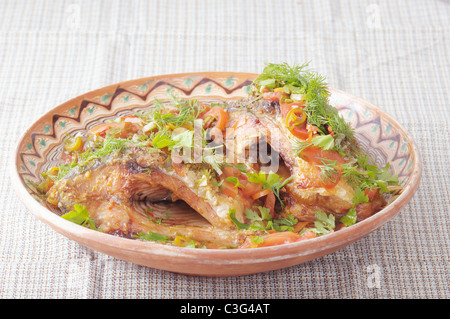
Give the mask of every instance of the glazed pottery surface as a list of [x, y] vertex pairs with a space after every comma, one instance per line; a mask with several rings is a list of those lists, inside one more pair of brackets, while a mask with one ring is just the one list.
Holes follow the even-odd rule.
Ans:
[[335, 251], [369, 234], [393, 218], [410, 200], [418, 187], [422, 170], [419, 152], [415, 143], [403, 127], [387, 114], [373, 105], [349, 94], [330, 87], [330, 102], [355, 129], [356, 136], [360, 144], [376, 161], [379, 166], [385, 166], [388, 162], [394, 174], [398, 174], [403, 190], [387, 207], [371, 217], [345, 229], [312, 239], [278, 246], [253, 249], [196, 249], [171, 246], [123, 238], [88, 229], [65, 220], [48, 206], [34, 186], [40, 182], [40, 173], [60, 163], [63, 139], [66, 135], [88, 130], [95, 125], [122, 115], [132, 114], [150, 106], [155, 98], [165, 100], [170, 92], [181, 98], [192, 98], [206, 102], [237, 99], [246, 96], [256, 74], [223, 72], [205, 72], [198, 73], [163, 75], [122, 82], [89, 92], [59, 105], [38, 119], [20, 138], [13, 155], [11, 171], [13, 185], [23, 203], [33, 215], [63, 235], [87, 247], [123, 260], [151, 267], [185, 274], [209, 276], [231, 276], [251, 274], [278, 269], [302, 263]]

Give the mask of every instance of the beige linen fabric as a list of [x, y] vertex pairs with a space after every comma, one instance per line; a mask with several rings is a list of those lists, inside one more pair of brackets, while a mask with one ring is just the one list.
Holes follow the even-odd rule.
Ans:
[[[0, 8], [0, 298], [343, 298], [449, 298], [449, 231], [450, 85], [450, 1], [425, 0], [371, 1], [342, 0], [297, 1], [173, 1], [34, 1], [2, 1]], [[67, 239], [36, 219], [27, 211], [11, 189], [8, 168], [15, 142], [23, 131], [40, 115], [68, 99], [90, 90], [121, 81], [160, 74], [201, 71], [260, 72], [266, 62], [302, 63], [310, 60], [313, 68], [327, 76], [330, 85], [370, 101], [396, 118], [415, 138], [422, 153], [424, 170], [421, 184], [414, 198], [395, 219], [365, 238], [325, 257], [285, 269], [243, 277], [215, 278], [192, 277], [134, 265], [85, 248]]]

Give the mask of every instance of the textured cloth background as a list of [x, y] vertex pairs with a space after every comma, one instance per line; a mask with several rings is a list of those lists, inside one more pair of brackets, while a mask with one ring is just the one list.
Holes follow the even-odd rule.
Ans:
[[[433, 0], [360, 1], [350, 0], [290, 1], [172, 1], [16, 1], [1, 0], [0, 9], [0, 298], [449, 298], [450, 206], [449, 175], [450, 115], [450, 2]], [[77, 95], [116, 82], [153, 75], [197, 71], [219, 71], [260, 72], [266, 62], [302, 63], [310, 60], [313, 68], [327, 76], [330, 85], [370, 101], [396, 118], [415, 138], [422, 152], [423, 174], [421, 185], [413, 199], [395, 219], [365, 238], [332, 254], [298, 266], [244, 277], [214, 278], [192, 277], [134, 265], [85, 248], [67, 239], [33, 217], [24, 207], [11, 189], [8, 168], [14, 146], [20, 134], [44, 112]]]

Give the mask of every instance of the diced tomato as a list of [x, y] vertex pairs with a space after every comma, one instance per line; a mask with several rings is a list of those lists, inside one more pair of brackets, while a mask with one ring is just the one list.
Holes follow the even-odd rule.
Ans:
[[69, 154], [69, 153], [65, 151], [61, 154], [61, 158], [67, 165], [67, 163], [71, 163], [75, 158], [75, 154]]
[[283, 95], [283, 93], [279, 91], [276, 91], [272, 92], [267, 92], [262, 94], [263, 98], [264, 99], [272, 102], [280, 100]]
[[205, 129], [209, 127], [212, 124], [213, 120], [216, 120], [216, 123], [214, 127], [222, 131], [226, 128], [226, 125], [228, 121], [229, 117], [228, 113], [224, 108], [219, 106], [215, 106], [203, 115], [202, 119], [205, 120], [204, 127]]
[[298, 233], [305, 227], [310, 223], [308, 222], [297, 222], [299, 223], [295, 224], [293, 228], [294, 228], [294, 232], [297, 233]]
[[180, 110], [178, 109], [171, 109], [167, 111], [169, 113], [176, 114], [176, 115], [180, 113]]
[[210, 111], [211, 108], [208, 105], [201, 102], [198, 102], [199, 106], [199, 108], [198, 108], [201, 112], [199, 113], [197, 117], [199, 118], [203, 118], [206, 113]]
[[251, 208], [251, 206], [254, 202], [259, 197], [255, 198], [255, 195], [262, 190], [262, 185], [258, 183], [249, 182], [243, 179], [239, 181], [243, 187], [238, 189], [240, 190], [239, 191], [245, 199], [245, 204], [249, 206], [248, 208]]
[[232, 129], [235, 130], [240, 127], [245, 125], [246, 123], [247, 125], [247, 117], [241, 117], [233, 124]]
[[259, 244], [258, 243], [258, 247], [264, 247], [280, 245], [295, 242], [299, 240], [300, 236], [297, 234], [293, 232], [287, 231], [283, 232], [277, 232], [273, 233], [263, 236], [263, 242]]
[[255, 200], [268, 195], [271, 191], [272, 190], [268, 189], [262, 190], [262, 186], [261, 184], [251, 183], [253, 184], [260, 185], [260, 187], [254, 187], [255, 192], [250, 195], [254, 200]]
[[111, 124], [104, 123], [106, 124], [100, 124], [92, 128], [89, 132], [90, 134], [94, 135], [98, 135], [102, 137], [105, 137], [106, 133], [106, 131], [110, 129], [111, 128]]
[[380, 196], [379, 189], [365, 189], [364, 192], [368, 197], [370, 201], [357, 204], [356, 207], [357, 220], [360, 221], [365, 219], [371, 216], [376, 212], [386, 205], [386, 201], [384, 197]]
[[152, 218], [154, 218], [155, 217], [153, 213], [149, 210], [146, 210], [145, 213]]
[[371, 202], [378, 199], [379, 197], [379, 189], [375, 188], [371, 189], [365, 189], [364, 191], [366, 196], [367, 195], [369, 199], [369, 202]]
[[241, 175], [241, 173], [239, 169], [235, 167], [231, 166], [225, 166], [223, 169], [223, 173], [222, 173], [224, 178], [230, 177], [233, 176], [235, 177]]
[[134, 115], [129, 115], [122, 117], [123, 120], [127, 122], [136, 123], [142, 123], [142, 119]]
[[292, 103], [288, 103], [280, 102], [280, 108], [283, 118], [286, 118], [287, 114], [289, 113], [291, 109], [297, 107], [304, 108], [305, 106], [304, 104], [297, 102]]
[[221, 190], [222, 194], [223, 194], [234, 199], [237, 197], [239, 190], [236, 186], [235, 188], [235, 184], [225, 181], [223, 181], [223, 183], [221, 186]]
[[[309, 141], [312, 137], [313, 132], [307, 124], [306, 118], [305, 120], [306, 115], [303, 109], [306, 106], [303, 104], [298, 102], [290, 103], [285, 103], [281, 102], [280, 107], [282, 115], [286, 122], [286, 125], [291, 133], [298, 138], [305, 141]], [[300, 118], [299, 124], [295, 124], [295, 120], [294, 122], [291, 121], [291, 117], [299, 120]], [[298, 109], [298, 112], [296, 113], [295, 109]]]
[[[303, 150], [300, 155], [304, 160], [314, 165], [318, 165], [322, 166], [327, 164], [333, 166], [334, 170], [328, 172], [329, 176], [323, 177], [319, 178], [319, 184], [326, 188], [331, 188], [335, 186], [339, 181], [341, 177], [342, 173], [342, 168], [339, 166], [346, 163], [342, 156], [337, 152], [333, 150], [323, 150], [322, 148], [312, 145]], [[320, 167], [316, 167], [317, 168], [317, 172], [319, 175], [323, 172]]]
[[371, 216], [376, 212], [380, 210], [386, 203], [385, 197], [380, 196], [379, 189], [375, 188], [371, 189], [365, 189], [364, 192], [368, 197], [369, 201], [367, 202], [359, 203], [356, 207], [357, 220], [360, 221], [365, 219]]
[[126, 138], [136, 133], [140, 130], [140, 126], [135, 123], [127, 122], [129, 121], [126, 121], [118, 123], [117, 127], [120, 129], [120, 133], [115, 137]]
[[305, 121], [302, 125], [293, 127], [294, 128], [290, 128], [290, 132], [295, 136], [300, 139], [306, 141], [312, 138], [312, 131], [309, 130], [308, 131], [306, 122]]
[[327, 125], [327, 130], [331, 136], [334, 136], [334, 132], [331, 127], [332, 126]]

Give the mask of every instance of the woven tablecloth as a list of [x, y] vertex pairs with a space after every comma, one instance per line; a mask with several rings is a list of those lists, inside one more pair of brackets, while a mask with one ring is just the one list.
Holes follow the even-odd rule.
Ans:
[[[450, 132], [450, 2], [446, 0], [347, 1], [343, 0], [297, 1], [181, 1], [36, 1], [1, 0], [0, 8], [0, 298], [288, 298], [449, 298], [450, 216], [449, 212]], [[409, 131], [418, 144], [423, 159], [423, 176], [420, 187], [411, 201], [396, 218], [368, 236], [334, 253], [297, 266], [248, 276], [221, 278], [210, 278], [182, 275], [132, 264], [86, 248], [66, 238], [38, 220], [24, 207], [12, 189], [8, 170], [16, 140], [40, 115], [63, 102], [82, 93], [121, 81], [161, 74], [207, 71], [261, 72], [265, 62], [301, 63], [311, 61], [310, 66], [327, 77], [329, 85], [358, 96], [378, 106], [396, 119]], [[374, 270], [379, 280], [373, 281]]]

